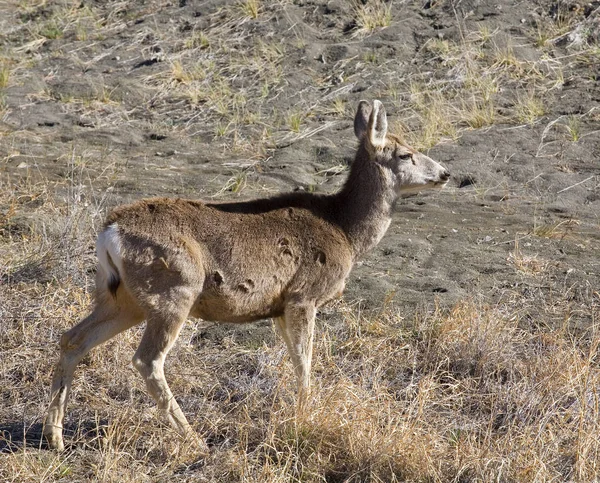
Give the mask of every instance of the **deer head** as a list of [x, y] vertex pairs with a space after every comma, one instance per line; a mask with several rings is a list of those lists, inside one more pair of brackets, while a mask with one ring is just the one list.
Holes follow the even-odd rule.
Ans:
[[387, 116], [383, 105], [380, 101], [374, 100], [372, 108], [367, 101], [360, 101], [354, 122], [354, 132], [369, 154], [370, 161], [389, 169], [395, 180], [395, 187], [397, 194], [404, 194], [432, 188], [441, 188], [446, 185], [450, 177], [449, 171], [431, 158], [414, 150], [404, 143], [396, 136], [388, 134]]

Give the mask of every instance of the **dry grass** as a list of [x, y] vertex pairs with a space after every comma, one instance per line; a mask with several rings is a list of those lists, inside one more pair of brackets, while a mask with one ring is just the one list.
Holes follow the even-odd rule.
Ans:
[[545, 114], [545, 108], [542, 100], [531, 91], [530, 91], [525, 94], [517, 97], [514, 107], [516, 117], [518, 121], [528, 124], [532, 124], [539, 118]]
[[0, 88], [4, 89], [5, 88], [9, 85], [10, 75], [10, 70], [9, 66], [4, 63], [0, 65]]
[[370, 33], [378, 28], [383, 28], [389, 26], [392, 20], [392, 4], [381, 0], [377, 0], [366, 2], [352, 0], [352, 6], [357, 27], [357, 35], [364, 35]]
[[538, 256], [537, 254], [531, 255], [523, 253], [523, 252], [517, 239], [515, 242], [514, 250], [508, 255], [508, 262], [514, 265], [517, 270], [525, 274], [532, 275], [538, 275], [544, 272], [549, 262]]
[[[591, 481], [600, 477], [600, 419], [597, 321], [584, 333], [571, 332], [567, 326], [551, 329], [525, 317], [523, 301], [514, 297], [494, 307], [466, 299], [449, 310], [437, 310], [406, 319], [389, 304], [378, 312], [366, 312], [358, 305], [338, 303], [333, 317], [321, 315], [315, 351], [314, 390], [307, 412], [298, 413], [295, 406], [295, 380], [282, 342], [264, 325], [257, 336], [237, 326], [220, 335], [217, 327], [189, 321], [168, 361], [168, 378], [190, 420], [212, 445], [212, 455], [199, 460], [192, 448], [156, 418], [154, 405], [129, 362], [141, 335], [140, 327], [121, 335], [85, 358], [76, 377], [67, 423], [68, 450], [60, 455], [45, 450], [39, 436], [59, 335], [88, 311], [91, 277], [84, 269], [94, 262], [89, 252], [95, 217], [79, 200], [94, 198], [75, 166], [68, 204], [61, 203], [50, 184], [13, 183], [0, 200], [1, 314], [3, 400], [0, 478], [4, 481], [145, 481], [193, 479], [203, 481], [543, 481], [556, 480]], [[508, 260], [525, 275], [544, 276], [538, 257], [527, 257], [517, 245]], [[591, 321], [599, 320], [600, 297], [592, 294], [577, 310], [587, 310]], [[556, 294], [554, 313], [567, 319], [574, 305]], [[33, 222], [43, 213], [44, 226]]]
[[[151, 100], [152, 108], [168, 115], [168, 120], [156, 120], [156, 129], [175, 131], [176, 135], [191, 136], [206, 132], [214, 133], [222, 147], [250, 157], [263, 156], [266, 149], [289, 143], [289, 131], [295, 132], [297, 140], [314, 135], [318, 111], [333, 119], [346, 113], [343, 104], [347, 99], [343, 93], [334, 98], [327, 94], [320, 100], [306, 102], [303, 92], [286, 89], [297, 75], [293, 62], [286, 65], [285, 58], [303, 58], [306, 44], [301, 32], [293, 30], [295, 38], [274, 40], [272, 26], [289, 6], [290, 1], [267, 2], [239, 0], [207, 14], [202, 30], [191, 29], [180, 32], [162, 31], [149, 21], [128, 43], [127, 51], [142, 53], [144, 59], [161, 67], [140, 80], [147, 94], [143, 101]], [[334, 64], [327, 75], [304, 80], [309, 92], [334, 88], [341, 81], [346, 85], [376, 78], [393, 80], [377, 95], [385, 101], [392, 99], [400, 112], [407, 137], [417, 148], [428, 149], [438, 143], [457, 139], [463, 130], [484, 128], [499, 123], [531, 123], [544, 114], [548, 92], [564, 81], [561, 64], [549, 57], [532, 60], [524, 59], [510, 41], [484, 25], [475, 30], [461, 32], [461, 41], [433, 38], [425, 42], [415, 61], [424, 72], [400, 80], [394, 71], [397, 67], [381, 49], [362, 50], [355, 58]], [[63, 52], [79, 52], [82, 43], [98, 42], [146, 14], [155, 14], [152, 6], [147, 9], [130, 8], [126, 2], [105, 8], [64, 4], [46, 8], [46, 2], [20, 2], [17, 6], [24, 19], [43, 19], [28, 29], [30, 41], [19, 49], [33, 55], [44, 43], [59, 39], [64, 42], [64, 49], [54, 54], [63, 60], [69, 56]], [[95, 127], [108, 107], [112, 114], [111, 122], [130, 123], [131, 106], [112, 104], [129, 96], [106, 86], [105, 97], [100, 86], [88, 99], [61, 93], [58, 98], [70, 112], [92, 118]], [[366, 2], [351, 1], [341, 10], [353, 26], [352, 35], [364, 37], [401, 20], [395, 11], [403, 5], [378, 0]], [[545, 30], [561, 32], [573, 24], [573, 17], [561, 8], [555, 19], [544, 19]], [[528, 92], [519, 98], [505, 99], [501, 92]], [[86, 68], [96, 61], [77, 57], [74, 61]], [[523, 105], [529, 95], [540, 102], [537, 106]], [[7, 78], [12, 72], [0, 72], [0, 88]], [[303, 118], [288, 118], [293, 110], [301, 110]], [[158, 53], [148, 49], [152, 42], [163, 47]], [[594, 59], [591, 51], [578, 58]], [[539, 43], [532, 32], [531, 45]], [[253, 35], [257, 27], [265, 35]], [[436, 75], [436, 71], [445, 72], [443, 78]], [[506, 109], [507, 100], [512, 108]]]
[[[552, 97], [552, 91], [564, 83], [564, 65], [543, 54], [536, 60], [522, 58], [518, 50], [512, 43], [497, 32], [485, 28], [478, 31], [465, 31], [460, 42], [435, 38], [428, 40], [422, 48], [418, 59], [424, 70], [421, 80], [415, 74], [404, 84], [404, 91], [398, 89], [397, 83], [382, 91], [383, 95], [391, 98], [400, 110], [402, 118], [400, 129], [414, 146], [420, 149], [428, 149], [441, 142], [457, 139], [464, 130], [485, 128], [497, 124], [532, 124], [547, 113], [547, 99]], [[431, 70], [432, 65], [445, 73], [444, 77], [432, 75]], [[577, 138], [577, 125], [571, 138]], [[580, 55], [591, 55], [588, 50]]]
[[240, 3], [240, 8], [244, 15], [248, 16], [249, 18], [254, 19], [258, 18], [260, 10], [260, 0], [245, 0]]

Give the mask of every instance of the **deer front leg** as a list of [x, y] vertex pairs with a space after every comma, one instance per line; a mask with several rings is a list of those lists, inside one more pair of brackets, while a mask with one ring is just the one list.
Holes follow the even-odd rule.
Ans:
[[303, 406], [307, 399], [310, 387], [310, 379], [313, 345], [314, 326], [316, 311], [314, 304], [310, 303], [291, 303], [286, 306], [284, 316], [276, 319], [276, 323], [281, 334], [287, 346], [296, 375], [298, 384], [298, 398], [299, 406]]
[[[165, 309], [150, 314], [147, 320], [147, 326], [139, 346], [133, 358], [134, 366], [145, 380], [148, 391], [158, 404], [159, 408], [173, 428], [180, 434], [196, 444], [197, 448], [202, 452], [207, 453], [208, 449], [205, 442], [199, 437], [190, 425], [169, 387], [164, 374], [164, 362], [178, 335], [189, 311], [187, 306], [174, 311]], [[170, 305], [165, 302], [164, 306]], [[172, 305], [177, 307], [177, 303]]]

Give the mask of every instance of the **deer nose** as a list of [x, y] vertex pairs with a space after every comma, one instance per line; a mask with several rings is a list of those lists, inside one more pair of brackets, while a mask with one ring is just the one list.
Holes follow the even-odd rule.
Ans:
[[441, 180], [444, 181], [448, 181], [450, 177], [450, 173], [446, 168], [440, 176]]

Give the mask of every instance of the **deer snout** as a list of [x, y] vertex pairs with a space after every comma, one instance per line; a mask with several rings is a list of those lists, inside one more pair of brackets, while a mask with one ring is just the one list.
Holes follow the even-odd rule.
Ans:
[[447, 169], [443, 169], [445, 170], [440, 174], [440, 180], [445, 182], [449, 180], [450, 178], [450, 173]]

